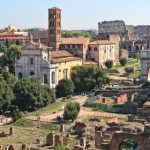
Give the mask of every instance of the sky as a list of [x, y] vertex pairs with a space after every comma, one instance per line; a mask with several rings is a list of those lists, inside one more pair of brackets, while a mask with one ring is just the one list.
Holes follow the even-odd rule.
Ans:
[[[62, 9], [62, 29], [98, 29], [98, 22], [113, 20], [123, 20], [129, 25], [150, 25], [150, 0], [55, 0], [55, 6], [56, 6]], [[54, 0], [0, 0], [0, 29], [1, 29], [9, 25], [14, 25], [20, 28], [26, 28], [39, 27], [48, 28], [48, 8], [54, 7]]]

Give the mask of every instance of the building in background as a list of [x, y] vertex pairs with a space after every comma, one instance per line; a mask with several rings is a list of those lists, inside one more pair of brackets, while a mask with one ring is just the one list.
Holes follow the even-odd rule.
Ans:
[[125, 23], [124, 21], [117, 20], [115, 21], [109, 21], [99, 22], [98, 25], [98, 34], [100, 39], [108, 38], [107, 37], [107, 36], [112, 35], [119, 35], [121, 40], [121, 41], [128, 40], [129, 40], [128, 32], [126, 28]]
[[27, 32], [22, 29], [20, 29], [14, 26], [9, 26], [4, 29], [1, 29], [0, 32], [0, 44], [4, 44], [5, 46], [6, 42], [7, 39], [8, 44], [11, 44], [16, 43], [17, 40], [20, 44], [24, 44], [28, 42], [29, 40], [28, 36], [28, 32]]
[[87, 58], [87, 54], [88, 48], [90, 41], [90, 40], [91, 39], [82, 37], [80, 38], [62, 38], [61, 40], [60, 49], [65, 50], [69, 52], [75, 56], [77, 56], [83, 59], [84, 63], [85, 62]]
[[98, 40], [100, 41], [95, 41], [90, 43], [89, 46], [89, 59], [93, 61], [98, 63], [98, 64], [101, 68], [105, 66], [105, 62], [108, 60], [112, 60], [114, 65], [115, 63], [116, 65], [116, 56], [115, 58], [116, 50], [116, 43], [114, 43], [108, 40]]

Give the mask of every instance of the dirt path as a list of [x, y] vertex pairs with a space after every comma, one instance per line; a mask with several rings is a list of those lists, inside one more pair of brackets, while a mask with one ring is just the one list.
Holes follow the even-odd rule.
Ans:
[[[63, 111], [60, 111], [54, 114], [47, 115], [35, 116], [30, 116], [26, 118], [28, 118], [33, 120], [37, 120], [47, 122], [55, 121], [58, 116], [62, 117], [63, 115]], [[83, 106], [86, 101], [88, 97], [86, 96], [76, 96], [73, 98], [77, 99], [75, 101], [79, 103], [81, 107]]]
[[[115, 114], [103, 112], [95, 111], [90, 110], [92, 109], [85, 109], [82, 107], [81, 108], [81, 110], [78, 117], [80, 118], [88, 116], [93, 117], [91, 116], [106, 117], [125, 117], [126, 115]], [[50, 122], [55, 121], [58, 116], [62, 117], [63, 115], [63, 111], [59, 111], [58, 113], [47, 115], [43, 115], [36, 117], [38, 116], [29, 116], [28, 118], [33, 120], [37, 120], [46, 122]], [[83, 106], [83, 105], [86, 101], [87, 100], [87, 96], [80, 96], [76, 97], [76, 102], [79, 102], [81, 106]]]

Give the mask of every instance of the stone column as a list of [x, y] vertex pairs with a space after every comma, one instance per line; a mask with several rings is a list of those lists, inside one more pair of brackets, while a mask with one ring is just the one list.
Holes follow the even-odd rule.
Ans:
[[84, 147], [85, 149], [86, 145], [86, 137], [82, 137], [80, 140], [80, 145]]
[[22, 144], [22, 150], [26, 150], [26, 148], [27, 148], [25, 144]]
[[51, 133], [47, 135], [46, 140], [46, 145], [49, 146], [54, 146], [55, 144], [55, 134], [56, 133], [52, 132]]
[[60, 127], [60, 133], [64, 133], [65, 129], [64, 131], [64, 124], [61, 124]]
[[10, 127], [10, 135], [13, 135], [14, 133], [14, 131], [12, 127]]

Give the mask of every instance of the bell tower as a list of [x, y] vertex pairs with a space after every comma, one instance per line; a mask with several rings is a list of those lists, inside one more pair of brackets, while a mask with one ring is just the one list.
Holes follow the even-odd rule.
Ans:
[[61, 9], [54, 7], [49, 9], [48, 10], [48, 25], [49, 23], [48, 32], [49, 44], [48, 44], [51, 48], [52, 46], [54, 50], [59, 50], [60, 45], [61, 41]]

